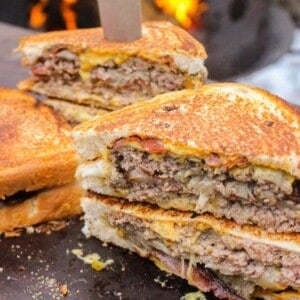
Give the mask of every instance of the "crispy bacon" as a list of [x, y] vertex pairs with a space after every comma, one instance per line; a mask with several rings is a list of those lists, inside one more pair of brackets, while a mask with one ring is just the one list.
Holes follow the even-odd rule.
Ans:
[[164, 265], [170, 272], [182, 278], [187, 279], [189, 283], [195, 286], [204, 292], [213, 292], [215, 296], [220, 299], [239, 300], [245, 299], [239, 296], [238, 296], [234, 290], [233, 290], [221, 280], [211, 271], [203, 266], [199, 265], [189, 265], [188, 261], [185, 260], [181, 262], [179, 259], [172, 257], [161, 252], [153, 249], [152, 254], [156, 260], [157, 258], [160, 263]]
[[67, 46], [62, 44], [59, 44], [54, 46], [49, 50], [50, 55], [51, 54], [56, 54], [62, 50], [67, 49]]
[[211, 153], [205, 160], [206, 164], [211, 167], [220, 167], [222, 166], [222, 162], [218, 155], [217, 155], [213, 153]]
[[38, 76], [48, 76], [50, 73], [48, 69], [47, 69], [43, 63], [38, 63], [34, 65], [31, 69], [32, 74]]
[[162, 154], [167, 153], [167, 149], [165, 149], [163, 144], [158, 140], [149, 138], [147, 139], [142, 139], [136, 136], [131, 136], [133, 137], [126, 138], [122, 138], [116, 141], [113, 146], [113, 149], [117, 150], [124, 146], [124, 145], [132, 143], [136, 143], [140, 145], [141, 148], [147, 152], [154, 154]]

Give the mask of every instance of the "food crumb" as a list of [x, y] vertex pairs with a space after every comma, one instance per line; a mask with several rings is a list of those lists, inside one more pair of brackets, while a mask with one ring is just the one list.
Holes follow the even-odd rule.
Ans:
[[158, 277], [154, 279], [154, 282], [159, 283], [162, 288], [166, 287], [166, 283], [169, 281], [167, 279], [163, 281], [161, 279], [159, 275]]
[[22, 236], [21, 235], [22, 229], [16, 229], [16, 230], [8, 232], [5, 232], [4, 235], [5, 238], [16, 237]]
[[78, 258], [83, 256], [83, 250], [81, 249], [73, 249], [71, 250], [72, 254], [73, 254], [78, 257]]
[[47, 223], [42, 224], [38, 226], [35, 228], [35, 232], [39, 233], [43, 233], [49, 235], [53, 232], [51, 231], [59, 231], [65, 228], [68, 224], [68, 222], [64, 220], [59, 220], [61, 221], [51, 221]]
[[54, 231], [59, 231], [63, 229], [70, 224], [69, 223], [69, 222], [65, 220], [59, 220], [57, 221], [51, 221], [47, 223], [43, 223], [35, 226], [30, 226], [23, 228], [18, 228], [11, 231], [5, 232], [0, 232], [0, 236], [1, 235], [3, 234], [5, 238], [15, 237], [19, 237], [23, 234], [43, 233], [49, 235]]
[[30, 227], [26, 227], [26, 233], [29, 234], [33, 234], [35, 231], [34, 227], [32, 226], [28, 226]]
[[64, 284], [60, 285], [60, 292], [63, 296], [67, 296], [68, 294], [68, 288], [67, 284]]
[[188, 293], [181, 297], [180, 300], [207, 300], [206, 296], [200, 291], [196, 291], [198, 292], [194, 292]]
[[19, 271], [24, 271], [25, 269], [24, 265], [20, 265], [18, 268]]
[[122, 293], [121, 292], [117, 292], [115, 291], [113, 292], [116, 297], [119, 297], [119, 299], [122, 299]]
[[91, 265], [92, 268], [97, 271], [100, 271], [105, 268], [105, 265], [102, 261], [96, 260], [92, 262]]
[[72, 249], [71, 252], [73, 254], [82, 261], [87, 264], [90, 264], [93, 270], [100, 271], [102, 270], [107, 266], [113, 263], [114, 261], [111, 259], [105, 260], [107, 261], [102, 261], [100, 257], [97, 253], [88, 254], [84, 256], [83, 255], [83, 250], [81, 249]]

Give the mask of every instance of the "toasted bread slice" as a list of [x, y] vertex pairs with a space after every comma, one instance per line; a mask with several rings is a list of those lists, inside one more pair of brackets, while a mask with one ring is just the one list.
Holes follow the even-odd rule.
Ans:
[[80, 205], [81, 197], [83, 196], [83, 192], [76, 182], [70, 183], [62, 186], [51, 188], [40, 192], [36, 195], [20, 203], [14, 204], [10, 204], [0, 203], [0, 233], [9, 232], [18, 228], [23, 228], [41, 223], [79, 215], [83, 212]]
[[177, 54], [184, 54], [190, 57], [199, 57], [203, 59], [207, 57], [204, 47], [199, 42], [194, 39], [184, 30], [167, 22], [146, 22], [142, 24], [142, 38], [131, 42], [114, 42], [104, 38], [103, 31], [101, 27], [86, 29], [62, 31], [55, 31], [24, 37], [20, 41], [17, 51], [22, 51], [25, 55], [23, 62], [25, 65], [30, 64], [32, 60], [37, 60], [42, 54], [46, 50], [54, 46], [61, 45], [65, 45], [69, 48], [77, 53], [83, 52], [87, 49], [94, 50], [100, 53], [139, 53], [141, 56], [153, 58], [161, 62], [165, 61], [166, 55], [173, 56]]
[[32, 191], [55, 186], [59, 186], [73, 181], [75, 171], [77, 164], [77, 160], [71, 136], [70, 137], [71, 128], [62, 117], [47, 106], [39, 103], [32, 97], [16, 90], [0, 88], [0, 183], [0, 199], [3, 199], [20, 191]]
[[78, 153], [86, 160], [94, 160], [98, 157], [102, 159], [117, 140], [133, 137], [138, 137], [143, 140], [150, 139], [157, 140], [164, 151], [181, 156], [193, 156], [203, 158], [213, 154], [218, 155], [220, 160], [219, 164], [225, 167], [231, 167], [249, 162], [252, 164], [285, 171], [295, 177], [300, 178], [300, 116], [298, 112], [284, 101], [262, 89], [234, 83], [204, 85], [198, 91], [186, 90], [160, 95], [147, 102], [139, 103], [77, 126], [73, 134]]

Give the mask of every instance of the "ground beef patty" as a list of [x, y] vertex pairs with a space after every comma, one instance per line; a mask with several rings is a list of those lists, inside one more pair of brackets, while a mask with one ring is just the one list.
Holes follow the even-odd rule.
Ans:
[[120, 64], [116, 64], [112, 59], [102, 64], [97, 66], [92, 69], [88, 80], [82, 80], [80, 74], [80, 62], [79, 57], [69, 51], [62, 49], [53, 49], [37, 62], [31, 69], [32, 74], [39, 80], [49, 83], [54, 88], [56, 83], [60, 86], [67, 84], [70, 85], [79, 85], [78, 89], [91, 93], [102, 95], [104, 99], [112, 98], [114, 94], [123, 95], [124, 99], [129, 98], [139, 95], [147, 99], [162, 93], [183, 89], [185, 85], [185, 74], [179, 70], [172, 67], [168, 64], [154, 64], [149, 61], [136, 57], [132, 57]]
[[154, 156], [146, 152], [138, 150], [125, 146], [116, 150], [112, 149], [110, 156], [114, 169], [110, 178], [109, 185], [118, 190], [125, 191], [127, 198], [131, 201], [144, 201], [156, 204], [164, 208], [174, 208], [184, 210], [191, 210], [199, 213], [210, 212], [217, 216], [235, 220], [238, 224], [255, 224], [269, 231], [286, 232], [300, 232], [300, 224], [299, 181], [289, 184], [283, 180], [278, 181], [280, 185], [274, 183], [273, 178], [270, 182], [264, 177], [260, 178], [251, 167], [247, 167], [238, 172], [237, 170], [232, 171], [221, 168], [212, 168], [203, 160], [190, 157], [183, 160], [171, 155]]
[[111, 226], [119, 228], [125, 237], [140, 248], [150, 252], [154, 249], [176, 258], [182, 258], [188, 260], [192, 260], [192, 264], [202, 264], [224, 275], [237, 276], [241, 276], [246, 280], [256, 283], [261, 282], [265, 283], [269, 281], [287, 287], [300, 288], [300, 254], [296, 252], [286, 250], [275, 245], [270, 245], [244, 238], [239, 238], [229, 234], [219, 234], [211, 229], [207, 229], [200, 231], [193, 226], [177, 224], [174, 224], [179, 237], [174, 241], [170, 242], [151, 229], [151, 221], [146, 221], [125, 213], [114, 213], [107, 216], [107, 219]]

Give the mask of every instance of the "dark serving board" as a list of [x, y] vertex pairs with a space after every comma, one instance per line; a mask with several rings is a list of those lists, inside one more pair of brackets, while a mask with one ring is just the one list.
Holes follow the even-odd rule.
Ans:
[[[53, 231], [50, 235], [43, 233], [23, 234], [19, 237], [5, 238], [0, 238], [0, 300], [55, 299], [60, 299], [64, 298], [60, 293], [59, 285], [66, 284], [69, 292], [66, 299], [152, 299], [178, 299], [185, 294], [197, 290], [179, 278], [160, 271], [154, 264], [146, 259], [141, 258], [137, 255], [113, 246], [104, 246], [99, 240], [92, 238], [87, 240], [81, 232], [83, 222], [73, 218], [68, 226], [59, 231]], [[113, 263], [101, 271], [97, 271], [70, 252], [73, 249], [83, 249], [84, 255], [97, 252], [102, 260], [113, 259]], [[165, 282], [164, 288], [158, 281]]]

